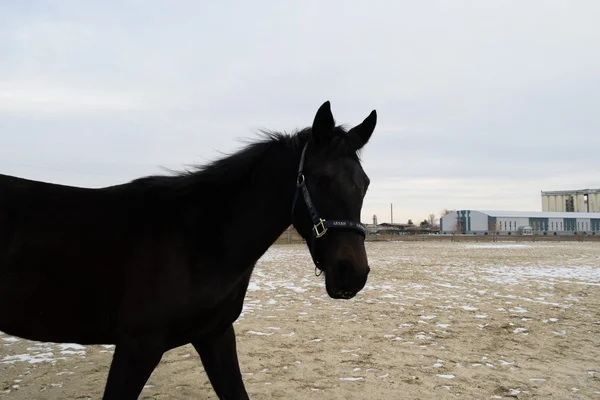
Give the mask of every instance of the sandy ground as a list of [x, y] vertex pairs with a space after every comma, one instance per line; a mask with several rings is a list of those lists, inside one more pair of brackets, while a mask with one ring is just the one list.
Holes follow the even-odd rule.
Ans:
[[[244, 312], [237, 324], [239, 358], [251, 399], [501, 399], [508, 398], [577, 399], [600, 398], [600, 243], [485, 243], [397, 242], [393, 243], [367, 243], [372, 270], [367, 288], [353, 301], [330, 300], [324, 291], [322, 278], [316, 278], [304, 245], [275, 246], [262, 258], [253, 277]], [[26, 341], [0, 334], [0, 399], [99, 399], [102, 393], [113, 347], [62, 345]], [[216, 399], [196, 353], [188, 345], [167, 353], [143, 392], [141, 399]]]

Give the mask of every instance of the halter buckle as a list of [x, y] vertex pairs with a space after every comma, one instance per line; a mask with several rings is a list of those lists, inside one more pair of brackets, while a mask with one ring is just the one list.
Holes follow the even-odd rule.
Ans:
[[313, 229], [315, 232], [315, 237], [318, 238], [322, 237], [327, 231], [329, 229], [324, 226], [325, 219], [319, 218], [319, 222], [316, 224], [314, 224]]

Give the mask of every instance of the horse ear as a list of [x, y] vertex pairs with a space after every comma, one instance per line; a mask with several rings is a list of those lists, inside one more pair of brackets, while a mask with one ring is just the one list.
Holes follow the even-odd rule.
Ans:
[[360, 124], [356, 126], [348, 131], [348, 136], [350, 144], [354, 151], [361, 149], [369, 140], [375, 128], [377, 121], [377, 114], [374, 109], [367, 118]]
[[330, 138], [333, 131], [335, 127], [335, 121], [332, 114], [331, 109], [330, 102], [326, 101], [318, 110], [315, 116], [312, 127], [312, 134], [315, 141], [320, 141], [324, 139]]

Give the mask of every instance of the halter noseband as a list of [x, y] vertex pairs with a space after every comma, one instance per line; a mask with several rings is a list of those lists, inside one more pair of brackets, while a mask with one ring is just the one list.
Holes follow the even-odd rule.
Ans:
[[308, 145], [308, 140], [302, 151], [297, 176], [296, 188], [292, 208], [292, 220], [300, 189], [302, 192], [304, 201], [312, 220], [313, 226], [311, 233], [311, 240], [309, 246], [309, 250], [316, 266], [315, 269], [320, 268], [317, 261], [314, 257], [314, 245], [316, 240], [322, 237], [327, 233], [329, 229], [337, 229], [352, 230], [366, 237], [366, 230], [363, 224], [358, 222], [343, 220], [327, 220], [320, 217], [312, 201], [306, 184], [306, 180], [303, 171], [305, 159], [305, 155]]

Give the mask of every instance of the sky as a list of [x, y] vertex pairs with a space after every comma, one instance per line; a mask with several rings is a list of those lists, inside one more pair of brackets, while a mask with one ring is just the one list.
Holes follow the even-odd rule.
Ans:
[[444, 209], [541, 210], [540, 190], [600, 188], [600, 1], [532, 1], [312, 1], [169, 1], [141, 0], [90, 2], [74, 1], [0, 1], [0, 173], [69, 185], [99, 187], [122, 183], [141, 176], [210, 161], [241, 148], [241, 139], [255, 138], [259, 129], [290, 131], [310, 125], [319, 106], [328, 99], [337, 122], [350, 127], [361, 122], [375, 108], [378, 113], [378, 126], [362, 154], [364, 169], [372, 180], [362, 211], [362, 222], [371, 222], [375, 213], [379, 222], [390, 222], [390, 203], [394, 208], [394, 222], [419, 221]]

